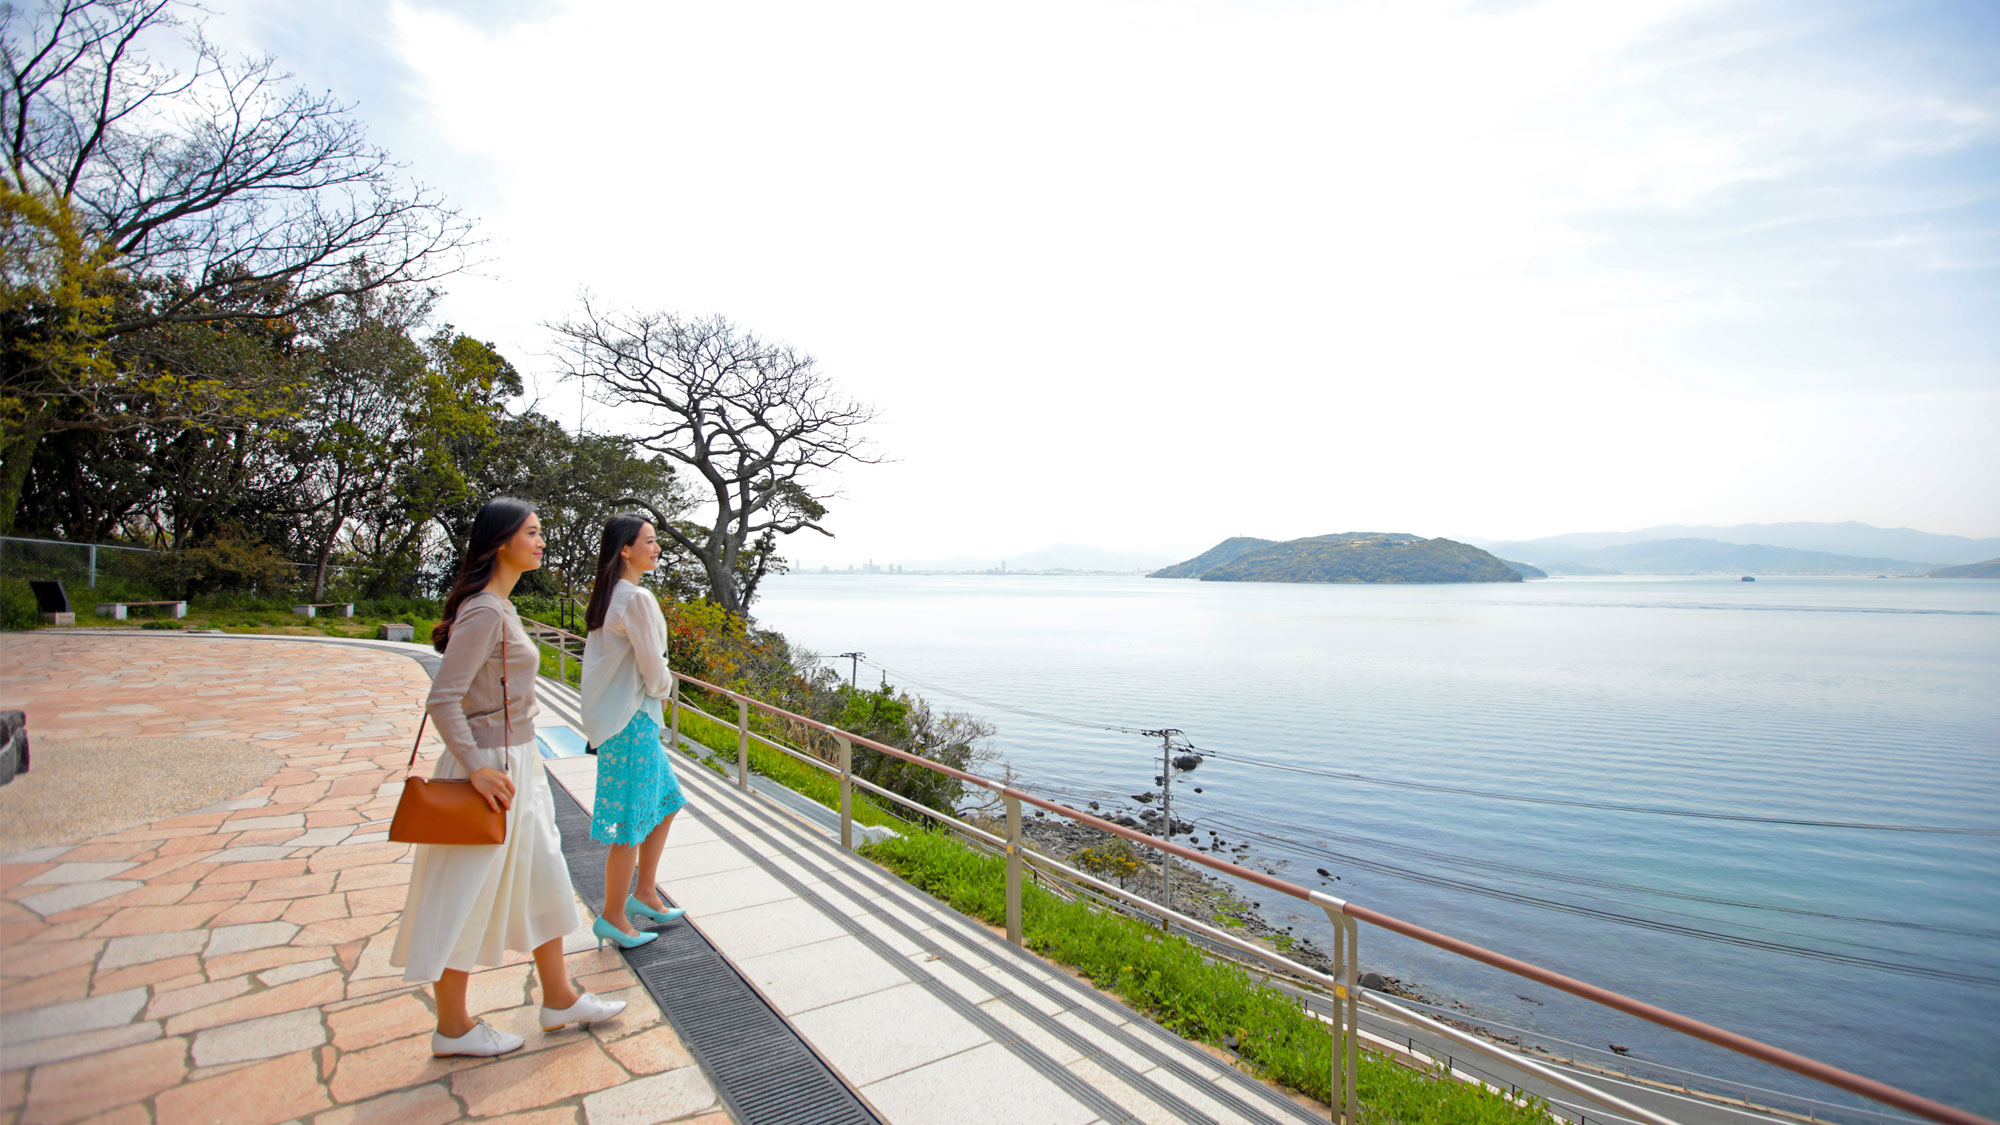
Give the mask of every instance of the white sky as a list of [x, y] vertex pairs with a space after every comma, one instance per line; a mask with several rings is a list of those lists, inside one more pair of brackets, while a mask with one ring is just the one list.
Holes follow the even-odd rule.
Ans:
[[[582, 288], [612, 305], [723, 315], [811, 352], [841, 385], [884, 411], [872, 437], [893, 463], [841, 473], [829, 525], [840, 538], [794, 537], [785, 552], [802, 565], [1011, 554], [1066, 540], [1184, 557], [1231, 533], [1283, 537], [1356, 529], [1504, 539], [1655, 524], [1848, 519], [1972, 536], [2000, 535], [2000, 7], [1984, 3], [1704, 2], [1696, 0], [1314, 3], [738, 3], [217, 0], [211, 32], [355, 100], [378, 139], [479, 218], [488, 243], [481, 275], [453, 279], [444, 310], [461, 329], [496, 342], [536, 381], [547, 411], [573, 421], [578, 395], [550, 379], [542, 322], [569, 315]], [[615, 430], [625, 422], [593, 406], [587, 424]]]

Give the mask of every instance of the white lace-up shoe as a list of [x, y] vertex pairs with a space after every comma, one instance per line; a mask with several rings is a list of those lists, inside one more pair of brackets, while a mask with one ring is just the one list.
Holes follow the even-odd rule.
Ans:
[[481, 1020], [465, 1034], [457, 1037], [448, 1037], [434, 1031], [432, 1038], [432, 1050], [435, 1057], [465, 1056], [486, 1057], [502, 1055], [521, 1048], [526, 1043], [522, 1037], [499, 1031]]
[[582, 1026], [616, 1017], [628, 1006], [624, 1000], [605, 1000], [585, 991], [576, 1002], [564, 1009], [553, 1009], [543, 1005], [540, 1010], [541, 1026], [545, 1032], [554, 1032], [571, 1025]]

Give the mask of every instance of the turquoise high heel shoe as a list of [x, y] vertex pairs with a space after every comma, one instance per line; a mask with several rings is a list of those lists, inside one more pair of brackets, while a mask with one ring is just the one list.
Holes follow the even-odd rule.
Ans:
[[599, 940], [599, 950], [603, 948], [605, 942], [609, 941], [617, 945], [622, 949], [631, 949], [655, 940], [658, 935], [650, 932], [642, 932], [628, 936], [601, 916], [593, 922], [591, 931]]
[[671, 907], [664, 911], [652, 909], [633, 895], [628, 897], [626, 908], [628, 917], [642, 917], [652, 922], [664, 924], [673, 922], [684, 916], [685, 908]]

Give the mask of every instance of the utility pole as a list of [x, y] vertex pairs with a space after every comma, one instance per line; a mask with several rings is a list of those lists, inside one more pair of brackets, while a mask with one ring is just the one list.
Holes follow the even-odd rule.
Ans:
[[[1171, 812], [1171, 784], [1174, 772], [1172, 759], [1173, 737], [1184, 732], [1171, 728], [1142, 731], [1143, 735], [1160, 737], [1162, 741], [1162, 772], [1160, 776], [1162, 799], [1162, 820], [1161, 833], [1163, 841], [1171, 841], [1173, 833], [1173, 820]], [[1163, 848], [1161, 854], [1161, 904], [1171, 910], [1171, 854]], [[1166, 924], [1163, 917], [1163, 929]]]
[[866, 656], [866, 653], [851, 651], [835, 654], [834, 659], [847, 658], [851, 660], [850, 688], [858, 691], [858, 661]]

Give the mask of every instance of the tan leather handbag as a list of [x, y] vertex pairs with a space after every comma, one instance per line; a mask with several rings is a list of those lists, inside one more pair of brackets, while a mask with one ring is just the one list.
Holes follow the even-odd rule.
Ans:
[[[412, 774], [407, 779], [388, 832], [388, 840], [407, 843], [463, 845], [497, 845], [505, 842], [506, 813], [495, 811], [467, 779], [422, 778]], [[511, 706], [507, 688], [507, 653], [504, 621], [501, 634], [503, 706], [503, 719], [507, 742], [511, 746]], [[408, 768], [413, 771], [428, 715], [427, 711], [420, 725]], [[507, 768], [503, 749], [503, 771]]]

